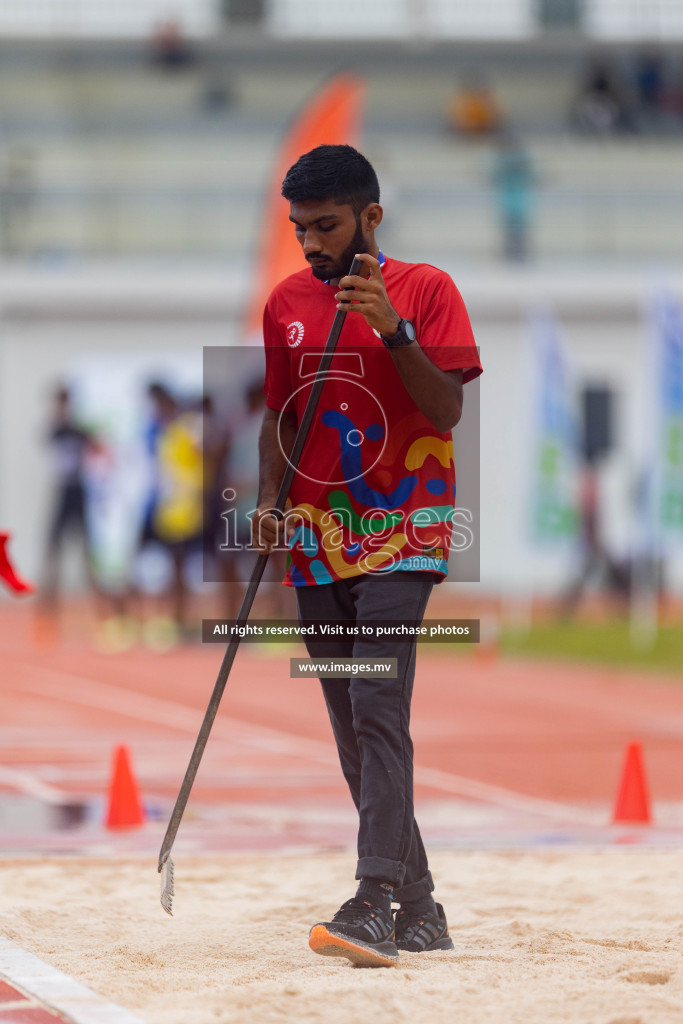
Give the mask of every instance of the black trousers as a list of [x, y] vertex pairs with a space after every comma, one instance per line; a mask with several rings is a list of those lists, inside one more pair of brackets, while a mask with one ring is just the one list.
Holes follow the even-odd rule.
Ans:
[[[361, 658], [366, 661], [396, 656], [399, 670], [395, 679], [358, 677], [321, 680], [343, 772], [359, 815], [357, 879], [366, 877], [394, 883], [394, 897], [401, 902], [429, 894], [434, 888], [422, 840], [413, 813], [413, 747], [409, 729], [416, 656], [415, 642], [360, 636], [306, 642], [311, 658]], [[327, 584], [297, 588], [300, 622], [305, 625], [313, 620], [390, 620], [421, 623], [434, 581], [429, 573], [399, 571], [389, 574], [367, 574]]]

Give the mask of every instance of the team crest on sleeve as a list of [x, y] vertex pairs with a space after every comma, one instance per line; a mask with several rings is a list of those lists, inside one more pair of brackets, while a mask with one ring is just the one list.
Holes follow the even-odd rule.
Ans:
[[298, 346], [302, 341], [304, 334], [304, 325], [299, 321], [294, 321], [289, 324], [286, 330], [286, 337], [289, 346], [293, 348]]

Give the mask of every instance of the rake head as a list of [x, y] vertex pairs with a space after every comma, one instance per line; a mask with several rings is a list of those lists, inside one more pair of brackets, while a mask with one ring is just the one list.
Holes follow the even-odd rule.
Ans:
[[159, 868], [161, 879], [161, 889], [160, 900], [163, 908], [171, 917], [173, 913], [172, 907], [174, 892], [174, 866], [170, 853]]

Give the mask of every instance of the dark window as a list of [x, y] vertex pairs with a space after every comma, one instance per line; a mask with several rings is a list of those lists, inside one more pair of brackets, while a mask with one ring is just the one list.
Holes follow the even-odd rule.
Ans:
[[586, 386], [582, 392], [582, 424], [583, 430], [582, 444], [584, 459], [588, 462], [594, 463], [610, 452], [614, 445], [614, 391], [608, 386]]
[[222, 12], [224, 22], [231, 24], [250, 24], [254, 25], [263, 23], [265, 7], [265, 0], [222, 0]]
[[540, 27], [544, 30], [557, 30], [572, 29], [579, 30], [582, 25], [584, 0], [538, 0], [538, 15]]

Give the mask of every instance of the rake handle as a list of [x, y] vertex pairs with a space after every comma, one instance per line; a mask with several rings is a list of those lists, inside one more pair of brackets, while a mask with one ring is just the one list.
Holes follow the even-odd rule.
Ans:
[[[159, 854], [158, 869], [160, 874], [168, 860], [222, 697], [241, 640], [240, 629], [231, 637], [220, 667], [216, 681], [184, 778], [169, 821]], [[273, 509], [273, 513], [282, 517], [286, 503], [310, 429], [347, 313], [337, 309], [320, 363], [293, 445]], [[238, 627], [246, 625], [257, 591], [268, 561], [268, 552], [259, 555], [254, 567], [235, 622]], [[362, 261], [354, 258], [348, 275], [354, 276], [362, 270]]]

